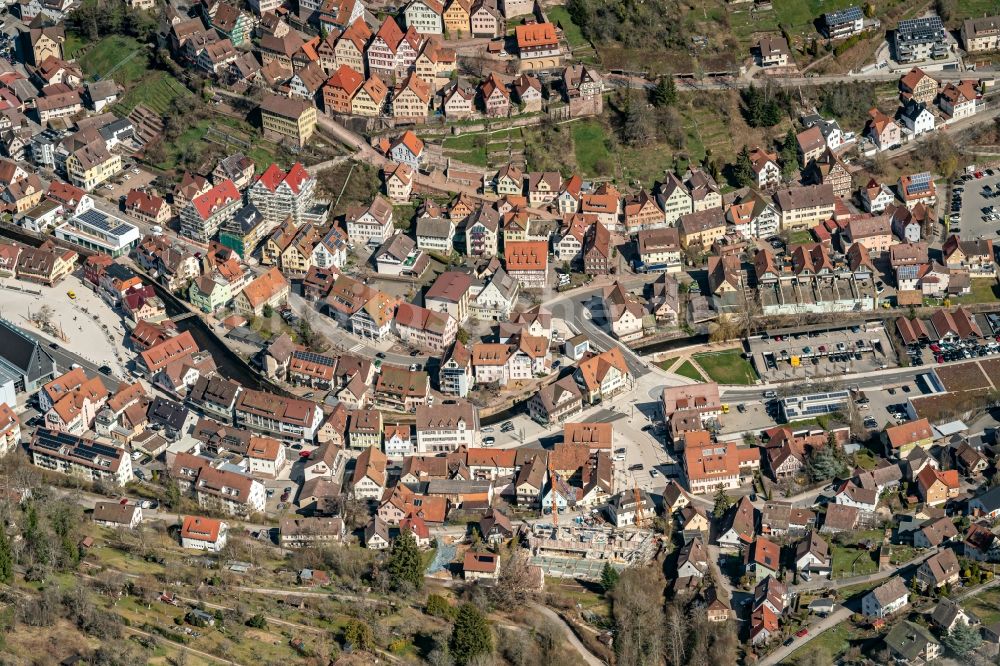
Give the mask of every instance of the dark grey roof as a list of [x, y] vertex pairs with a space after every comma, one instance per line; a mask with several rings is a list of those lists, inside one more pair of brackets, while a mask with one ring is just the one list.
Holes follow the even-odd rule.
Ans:
[[926, 628], [908, 621], [904, 621], [895, 625], [885, 637], [885, 641], [890, 650], [908, 661], [912, 661], [922, 654], [929, 644], [938, 644]]
[[179, 403], [167, 399], [162, 397], [158, 397], [153, 400], [148, 409], [147, 416], [151, 423], [155, 424], [159, 424], [179, 432], [182, 429], [188, 413], [188, 409]]
[[983, 508], [988, 512], [992, 512], [1000, 509], [1000, 486], [995, 486], [986, 492], [976, 497], [975, 499], [982, 504]]
[[55, 373], [56, 367], [54, 359], [42, 348], [37, 339], [18, 328], [6, 320], [0, 319], [0, 363], [24, 376], [29, 384], [44, 378], [50, 377]]
[[253, 204], [249, 204], [236, 211], [230, 224], [226, 226], [233, 228], [238, 228], [241, 234], [245, 234], [252, 230], [263, 221], [263, 216], [257, 208]]

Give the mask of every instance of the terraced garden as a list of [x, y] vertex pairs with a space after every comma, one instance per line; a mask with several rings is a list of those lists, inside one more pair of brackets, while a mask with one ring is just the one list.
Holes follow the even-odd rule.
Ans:
[[143, 104], [161, 114], [165, 113], [172, 101], [177, 98], [191, 95], [190, 91], [182, 84], [168, 73], [161, 71], [150, 71], [147, 77], [129, 90], [115, 107], [115, 111], [126, 116], [136, 105]]

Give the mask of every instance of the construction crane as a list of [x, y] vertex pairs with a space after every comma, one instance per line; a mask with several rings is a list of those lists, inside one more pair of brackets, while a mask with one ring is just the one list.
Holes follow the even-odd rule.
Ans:
[[635, 521], [635, 526], [641, 529], [643, 520], [642, 507], [642, 497], [638, 485], [633, 475], [633, 495], [636, 506], [635, 511], [636, 516]]

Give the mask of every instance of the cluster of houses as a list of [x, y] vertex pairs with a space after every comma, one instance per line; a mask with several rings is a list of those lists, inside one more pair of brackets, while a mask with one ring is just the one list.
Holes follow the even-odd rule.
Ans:
[[[425, 122], [433, 112], [451, 119], [541, 111], [544, 87], [530, 71], [559, 68], [565, 60], [560, 32], [533, 2], [524, 2], [410, 0], [396, 15], [386, 14], [380, 21], [358, 0], [300, 4], [297, 16], [273, 0], [249, 12], [235, 4], [219, 0], [199, 3], [197, 17], [172, 16], [168, 39], [174, 58], [240, 93], [254, 86], [276, 93], [261, 104], [265, 129], [303, 146], [314, 126], [317, 107], [330, 115], [385, 116], [403, 123]], [[513, 79], [490, 73], [475, 87], [453, 77], [459, 71], [456, 50], [447, 46], [450, 39], [488, 38], [487, 54], [503, 72], [512, 53], [522, 74]], [[585, 110], [594, 104], [592, 89], [602, 87], [593, 72], [570, 68], [564, 75], [564, 93], [567, 104]], [[512, 40], [507, 44], [507, 21], [517, 19]]]

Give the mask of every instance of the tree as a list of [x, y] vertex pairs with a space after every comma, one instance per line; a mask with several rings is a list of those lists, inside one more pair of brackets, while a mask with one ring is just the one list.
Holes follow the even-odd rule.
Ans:
[[619, 572], [609, 562], [605, 562], [601, 572], [601, 584], [605, 592], [608, 593], [612, 591], [619, 578]]
[[781, 147], [780, 160], [783, 174], [786, 178], [792, 175], [798, 167], [798, 147], [797, 138], [791, 127], [786, 133]]
[[425, 608], [425, 612], [429, 615], [450, 620], [455, 618], [455, 610], [443, 596], [436, 594], [429, 594]]
[[833, 438], [831, 432], [826, 445], [812, 450], [808, 457], [806, 464], [807, 471], [811, 479], [818, 481], [836, 478], [843, 478], [848, 473], [848, 468], [843, 451]]
[[273, 307], [269, 304], [265, 304], [262, 309], [262, 317], [269, 319], [273, 316], [274, 312]]
[[875, 6], [870, 2], [866, 2], [863, 8], [863, 11], [866, 18], [874, 18], [875, 14]]
[[624, 570], [610, 595], [615, 637], [614, 646], [618, 666], [639, 666], [656, 663], [662, 658], [664, 618], [662, 598], [663, 579], [661, 573], [653, 569], [635, 567]]
[[774, 93], [760, 89], [752, 85], [743, 92], [744, 112], [747, 122], [752, 127], [773, 127], [781, 120], [782, 108]]
[[345, 629], [344, 638], [345, 642], [350, 644], [356, 650], [370, 652], [374, 649], [375, 645], [374, 633], [371, 624], [355, 619], [348, 624]]
[[460, 327], [456, 333], [456, 340], [463, 345], [468, 344], [470, 338], [470, 334], [464, 327]]
[[723, 516], [729, 509], [732, 505], [732, 501], [726, 493], [724, 488], [720, 485], [718, 488], [714, 497], [713, 517], [719, 518]]
[[11, 583], [13, 579], [13, 560], [11, 552], [11, 545], [5, 530], [0, 527], [0, 582], [7, 584]]
[[414, 589], [420, 589], [423, 582], [423, 568], [420, 553], [415, 540], [410, 532], [404, 530], [393, 543], [388, 562], [387, 568], [394, 586], [398, 588], [405, 583], [412, 585]]
[[493, 650], [493, 639], [489, 623], [479, 610], [473, 604], [465, 603], [459, 608], [449, 643], [450, 652], [458, 666], [464, 666], [476, 657], [490, 655]]
[[264, 615], [260, 613], [253, 615], [250, 619], [245, 622], [248, 627], [259, 629], [266, 629], [268, 625], [266, 619]]
[[668, 662], [677, 666], [684, 664], [688, 634], [687, 619], [684, 614], [683, 608], [675, 598], [666, 608], [664, 640]]
[[963, 657], [981, 644], [981, 637], [978, 630], [970, 626], [965, 622], [959, 621], [944, 638], [944, 644], [958, 656]]
[[737, 156], [734, 168], [734, 175], [736, 180], [739, 185], [745, 187], [754, 184], [756, 180], [754, 176], [753, 166], [749, 156], [748, 148], [745, 144]]
[[672, 76], [661, 76], [651, 93], [651, 101], [655, 107], [660, 108], [673, 105], [677, 99], [677, 90]]
[[507, 607], [523, 602], [532, 590], [534, 585], [531, 570], [526, 552], [520, 549], [516, 540], [501, 555], [498, 570], [496, 583], [493, 587], [493, 597], [498, 605]]

